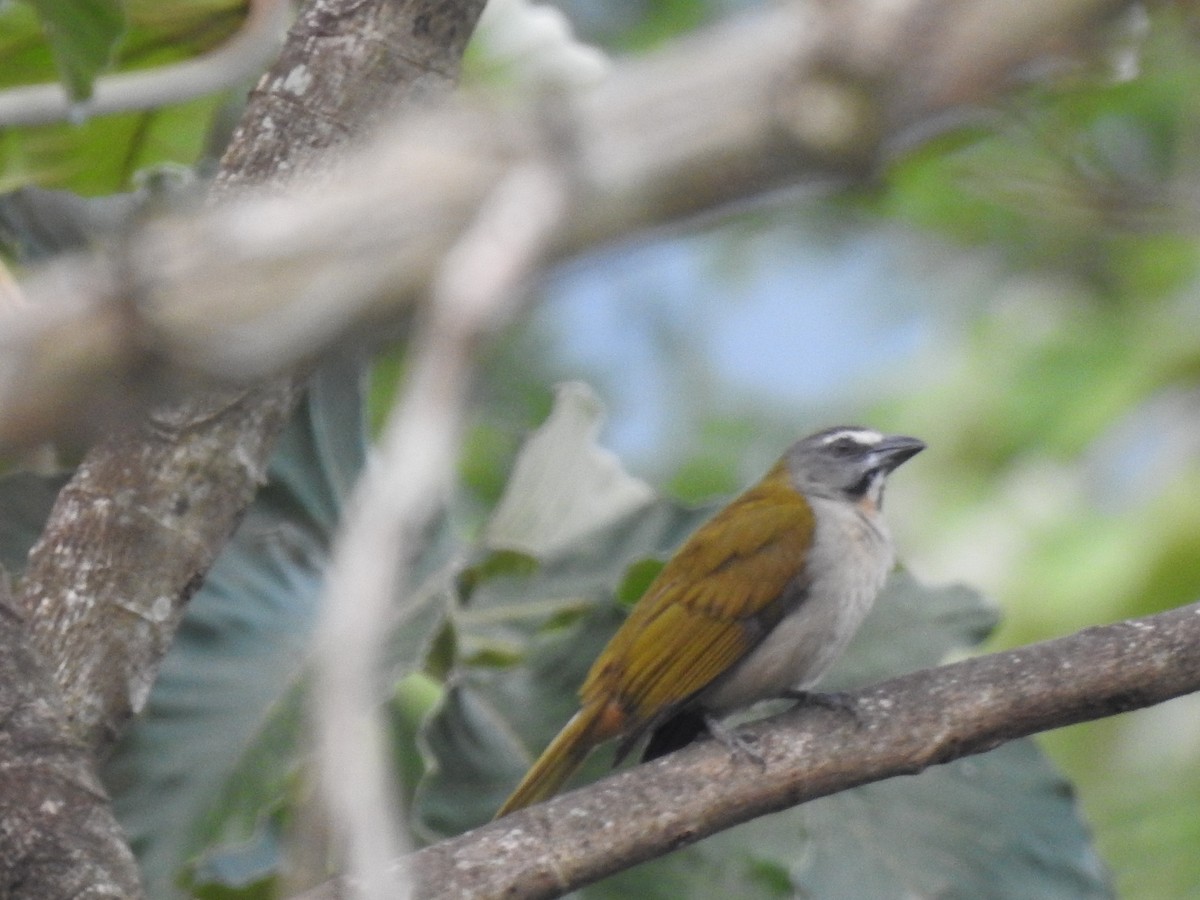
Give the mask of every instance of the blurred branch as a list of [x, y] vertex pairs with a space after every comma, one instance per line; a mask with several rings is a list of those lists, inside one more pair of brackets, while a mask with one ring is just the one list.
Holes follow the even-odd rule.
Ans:
[[44, 124], [167, 106], [232, 87], [259, 74], [277, 51], [290, 14], [290, 3], [286, 0], [249, 0], [249, 9], [240, 30], [223, 45], [194, 59], [153, 69], [103, 76], [95, 79], [92, 98], [82, 103], [74, 102], [60, 83], [50, 83], [0, 89], [0, 127]]
[[[555, 166], [570, 186], [565, 218], [548, 255], [562, 257], [639, 229], [673, 222], [816, 177], [865, 177], [897, 147], [952, 123], [967, 104], [981, 104], [1012, 85], [1020, 69], [1091, 38], [1094, 26], [1118, 6], [1109, 0], [1014, 3], [858, 0], [836, 4], [794, 3], [758, 12], [686, 38], [651, 56], [628, 61], [592, 90], [556, 95], [518, 111], [455, 107], [391, 130], [314, 185], [311, 178], [288, 196], [255, 196], [191, 217], [181, 215], [150, 223], [114, 252], [75, 259], [32, 277], [25, 288], [36, 310], [8, 321], [0, 342], [11, 362], [0, 374], [0, 443], [29, 442], [94, 405], [94, 392], [129, 383], [129, 373], [163, 372], [238, 381], [260, 378], [316, 356], [331, 344], [405, 316], [502, 174], [524, 165]], [[302, 143], [308, 122], [289, 113], [289, 90], [308, 83], [312, 61], [298, 56], [264, 80], [284, 108], [272, 120], [284, 137]]]
[[516, 170], [497, 185], [473, 225], [443, 261], [424, 326], [414, 335], [412, 360], [405, 387], [380, 440], [378, 456], [357, 484], [328, 574], [316, 644], [315, 717], [323, 789], [350, 851], [352, 872], [371, 900], [400, 896], [389, 869], [401, 843], [395, 827], [400, 818], [392, 808], [388, 758], [377, 686], [386, 632], [380, 625], [395, 616], [394, 597], [403, 595], [424, 534], [445, 502], [453, 477], [478, 342], [507, 318], [515, 304], [517, 283], [539, 259], [560, 213], [562, 186], [545, 170]]
[[[1071, 636], [910, 674], [850, 694], [858, 715], [811, 705], [738, 729], [762, 757], [763, 764], [734, 755], [717, 742], [706, 741], [417, 852], [409, 862], [423, 898], [481, 897], [546, 898], [557, 896], [750, 819], [869, 782], [914, 773], [1042, 731], [1125, 712], [1200, 690], [1200, 602], [1158, 615], [1085, 630]], [[304, 900], [330, 900], [348, 895], [343, 884], [332, 882], [304, 895]]]

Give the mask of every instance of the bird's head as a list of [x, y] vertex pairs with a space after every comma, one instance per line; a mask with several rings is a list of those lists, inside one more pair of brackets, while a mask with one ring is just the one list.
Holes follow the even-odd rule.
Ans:
[[912, 437], [900, 435], [886, 435], [872, 429], [853, 426], [837, 426], [816, 433], [793, 444], [785, 455], [789, 474], [796, 489], [804, 494], [867, 504], [876, 509], [881, 505], [883, 488], [887, 476], [900, 465], [925, 448], [924, 442]]

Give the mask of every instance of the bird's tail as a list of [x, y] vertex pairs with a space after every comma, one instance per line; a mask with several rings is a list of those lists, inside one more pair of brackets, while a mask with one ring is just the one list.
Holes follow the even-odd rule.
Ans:
[[541, 801], [555, 794], [572, 774], [576, 772], [596, 745], [612, 736], [605, 727], [607, 705], [603, 703], [595, 703], [583, 707], [571, 718], [532, 766], [514, 791], [496, 813], [496, 818]]

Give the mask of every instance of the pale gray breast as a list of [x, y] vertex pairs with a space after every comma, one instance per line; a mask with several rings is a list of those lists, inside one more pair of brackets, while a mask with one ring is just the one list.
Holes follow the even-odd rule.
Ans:
[[880, 515], [869, 517], [852, 504], [819, 498], [811, 498], [818, 524], [808, 569], [812, 579], [795, 608], [727, 675], [703, 694], [701, 704], [718, 715], [781, 694], [791, 688], [806, 688], [814, 684], [841, 654], [871, 608], [894, 562], [892, 542]]

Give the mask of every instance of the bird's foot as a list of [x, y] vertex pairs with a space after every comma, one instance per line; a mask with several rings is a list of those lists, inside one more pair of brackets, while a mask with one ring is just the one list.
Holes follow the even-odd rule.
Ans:
[[766, 764], [765, 758], [755, 749], [751, 746], [751, 742], [745, 737], [723, 724], [720, 720], [713, 716], [705, 715], [704, 720], [708, 731], [713, 738], [726, 747], [732, 756], [741, 756], [755, 763], [759, 766], [765, 768]]
[[819, 706], [829, 710], [850, 715], [855, 721], [857, 725], [862, 726], [863, 722], [858, 706], [858, 701], [853, 695], [843, 692], [816, 692], [797, 689], [785, 691], [783, 698], [797, 700], [797, 705], [806, 705]]

